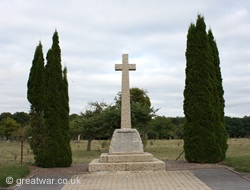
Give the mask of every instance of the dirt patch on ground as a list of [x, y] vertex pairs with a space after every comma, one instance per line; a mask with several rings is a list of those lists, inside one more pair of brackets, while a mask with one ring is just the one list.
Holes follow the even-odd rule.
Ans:
[[29, 176], [34, 176], [34, 175], [38, 176], [51, 175], [58, 175], [62, 174], [65, 175], [69, 175], [80, 174], [88, 172], [88, 163], [80, 163], [78, 164], [72, 164], [71, 167], [59, 168], [42, 168], [34, 165], [30, 165], [29, 167], [30, 171]]

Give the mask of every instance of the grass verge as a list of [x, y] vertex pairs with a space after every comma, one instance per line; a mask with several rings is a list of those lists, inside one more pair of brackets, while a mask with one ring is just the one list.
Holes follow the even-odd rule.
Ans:
[[[222, 164], [234, 167], [237, 171], [250, 172], [250, 138], [246, 139], [228, 139], [228, 148], [225, 161]], [[79, 142], [75, 141], [71, 141], [71, 147], [73, 155], [73, 163], [88, 163], [95, 159], [100, 157], [101, 153], [106, 153], [109, 151], [109, 147], [110, 141], [104, 140], [93, 140], [91, 146], [91, 151], [86, 151], [87, 144], [87, 140], [82, 140]], [[148, 144], [144, 150], [147, 152], [151, 153], [157, 158], [161, 160], [175, 160], [182, 153], [184, 144], [183, 140], [175, 139], [170, 140], [148, 140]], [[0, 141], [0, 169], [4, 167], [10, 165], [15, 165], [15, 166], [20, 164], [20, 142], [16, 141]], [[24, 148], [23, 163], [30, 164], [34, 163], [34, 155], [29, 145], [26, 141], [24, 144]], [[185, 160], [185, 154], [184, 152], [178, 160]], [[4, 173], [0, 170], [0, 178]], [[6, 181], [6, 175], [3, 180]], [[14, 171], [15, 173], [18, 169]], [[1, 182], [0, 186], [3, 184]]]
[[0, 187], [7, 187], [11, 185], [6, 183], [6, 178], [8, 177], [12, 177], [13, 179], [13, 184], [15, 184], [16, 180], [24, 177], [28, 175], [29, 171], [28, 165], [26, 164], [22, 164], [24, 165], [5, 165], [4, 167], [0, 168]]
[[235, 168], [235, 170], [242, 172], [250, 172], [250, 156], [236, 156], [234, 157], [228, 157], [224, 160], [222, 164], [225, 165], [230, 166]]

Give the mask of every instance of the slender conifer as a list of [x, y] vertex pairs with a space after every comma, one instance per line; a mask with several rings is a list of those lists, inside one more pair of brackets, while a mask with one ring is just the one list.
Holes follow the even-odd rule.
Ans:
[[224, 95], [224, 91], [223, 89], [221, 72], [220, 65], [219, 53], [216, 42], [215, 42], [213, 34], [211, 29], [209, 29], [208, 32], [209, 43], [212, 51], [212, 63], [213, 68], [211, 73], [213, 73], [214, 91], [214, 96], [215, 120], [216, 128], [217, 142], [220, 146], [221, 151], [221, 155], [224, 160], [226, 152], [226, 151], [228, 147], [227, 142], [227, 132], [225, 126], [224, 113], [225, 101], [223, 95]]
[[56, 30], [53, 36], [53, 43], [51, 49], [48, 51], [46, 59], [47, 59], [46, 70], [46, 98], [45, 115], [44, 113], [45, 120], [46, 132], [48, 136], [46, 140], [47, 144], [45, 156], [46, 159], [42, 166], [45, 167], [66, 167], [71, 165], [72, 161], [72, 156], [70, 147], [69, 136], [69, 129], [67, 120], [69, 114], [68, 97], [68, 91], [67, 86], [65, 83], [66, 77], [63, 78], [62, 72], [61, 57], [61, 50], [59, 44], [59, 40], [58, 33]]
[[44, 111], [45, 89], [45, 82], [44, 59], [42, 45], [40, 41], [39, 44], [36, 49], [35, 52], [34, 58], [32, 62], [32, 66], [30, 70], [30, 73], [28, 81], [28, 87], [27, 96], [28, 100], [30, 103], [30, 111], [31, 119], [30, 117], [31, 133], [32, 137], [30, 141], [30, 145], [35, 157], [35, 161], [39, 166], [43, 156], [44, 146], [44, 121], [43, 117]]
[[28, 84], [28, 99], [31, 104], [31, 118], [32, 136], [31, 147], [35, 155], [36, 165], [43, 167], [66, 167], [71, 165], [72, 161], [72, 154], [70, 144], [69, 119], [69, 101], [68, 90], [67, 71], [66, 67], [62, 72], [61, 57], [61, 50], [59, 44], [59, 38], [56, 30], [53, 36], [53, 43], [47, 54], [47, 63], [45, 68], [41, 42], [36, 50], [31, 69]]
[[[222, 115], [222, 104], [218, 103], [223, 100], [221, 100], [218, 95], [218, 91], [219, 83], [216, 74], [217, 67], [213, 62], [214, 59], [218, 59], [213, 52], [214, 50], [209, 41], [209, 37], [206, 31], [206, 27], [204, 17], [198, 15], [196, 25], [191, 24], [189, 28], [187, 38], [186, 61], [186, 81], [184, 93], [184, 113], [186, 117], [186, 122], [184, 126], [184, 147], [186, 160], [193, 162], [198, 162], [202, 163], [209, 162], [218, 162], [224, 159], [226, 148], [222, 143], [224, 143], [225, 139], [219, 140], [223, 131], [222, 126], [219, 121]], [[224, 106], [223, 108], [223, 116], [224, 114]], [[224, 98], [223, 103], [224, 105]]]

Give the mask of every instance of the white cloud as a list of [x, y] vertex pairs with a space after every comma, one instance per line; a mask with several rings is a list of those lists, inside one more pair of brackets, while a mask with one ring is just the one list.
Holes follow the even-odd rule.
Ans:
[[104, 101], [111, 103], [121, 87], [121, 72], [114, 72], [114, 64], [121, 63], [121, 54], [128, 53], [130, 63], [137, 63], [137, 71], [130, 73], [130, 87], [139, 87], [147, 90], [153, 106], [160, 109], [159, 114], [167, 116], [183, 116], [183, 93], [185, 82], [185, 64], [186, 37], [188, 28], [191, 22], [195, 22], [197, 13], [204, 15], [207, 28], [211, 27], [219, 48], [226, 103], [225, 115], [239, 116], [250, 115], [248, 107], [250, 106], [249, 97], [250, 90], [249, 85], [250, 60], [249, 13], [250, 1], [233, 1], [229, 0], [215, 1], [196, 0], [186, 1], [139, 0], [117, 1], [108, 0], [104, 2], [100, 0], [86, 1], [75, 0], [71, 1], [65, 0], [8, 1], [2, 0], [0, 4], [0, 82], [1, 93], [0, 98], [0, 112], [29, 111], [29, 105], [26, 99], [27, 81], [36, 45], [41, 40], [45, 56], [52, 43], [52, 36], [55, 29], [59, 31], [60, 44], [62, 51], [62, 65], [68, 66], [68, 75], [71, 113], [78, 113], [84, 109], [89, 101]]

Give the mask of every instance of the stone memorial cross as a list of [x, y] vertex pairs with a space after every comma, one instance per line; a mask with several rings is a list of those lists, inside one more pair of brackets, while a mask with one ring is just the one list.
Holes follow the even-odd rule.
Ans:
[[152, 154], [144, 152], [143, 146], [139, 132], [135, 129], [131, 128], [130, 98], [129, 77], [129, 71], [136, 70], [136, 64], [128, 64], [128, 54], [122, 54], [122, 64], [115, 64], [115, 71], [122, 71], [122, 82], [121, 105], [121, 129], [115, 129], [111, 141], [108, 153], [102, 153], [99, 159], [94, 159], [89, 165], [89, 172], [103, 172], [129, 171], [156, 171], [160, 170], [165, 171], [165, 162], [159, 160], [155, 158], [154, 159]]
[[121, 128], [131, 128], [131, 121], [130, 102], [130, 96], [129, 77], [129, 71], [135, 71], [136, 69], [136, 64], [128, 64], [128, 54], [123, 54], [122, 57], [122, 64], [116, 64], [115, 66], [115, 70], [118, 71], [122, 71], [122, 85], [121, 104]]

